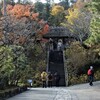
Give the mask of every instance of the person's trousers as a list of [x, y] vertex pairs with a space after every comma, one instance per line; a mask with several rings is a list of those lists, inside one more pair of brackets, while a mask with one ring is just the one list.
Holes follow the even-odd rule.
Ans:
[[93, 83], [93, 76], [89, 75], [89, 85], [91, 85], [92, 87]]
[[43, 83], [42, 84], [43, 88], [46, 88], [47, 87], [46, 82], [47, 81], [42, 81]]
[[52, 81], [48, 81], [48, 87], [52, 87]]
[[56, 87], [59, 87], [59, 80], [56, 80]]

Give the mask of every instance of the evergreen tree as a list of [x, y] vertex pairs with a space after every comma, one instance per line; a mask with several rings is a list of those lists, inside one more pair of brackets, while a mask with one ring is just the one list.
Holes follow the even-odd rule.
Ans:
[[89, 9], [92, 13], [92, 18], [90, 26], [91, 35], [90, 36], [85, 42], [86, 44], [90, 46], [96, 44], [100, 43], [100, 1], [98, 0], [93, 0], [88, 6]]

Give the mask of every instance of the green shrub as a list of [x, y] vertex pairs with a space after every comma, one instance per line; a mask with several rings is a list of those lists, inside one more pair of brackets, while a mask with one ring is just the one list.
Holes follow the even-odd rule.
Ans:
[[99, 70], [95, 72], [94, 77], [95, 80], [100, 80], [100, 70]]
[[69, 85], [73, 85], [77, 84], [86, 83], [88, 79], [87, 75], [85, 74], [84, 74], [80, 76], [71, 76], [73, 77], [69, 76]]
[[[83, 74], [79, 76], [69, 76], [69, 83], [68, 81], [69, 85], [72, 85], [84, 83], [88, 82], [88, 75], [87, 74]], [[95, 72], [94, 77], [94, 81], [96, 81], [100, 80], [100, 70], [99, 70]]]

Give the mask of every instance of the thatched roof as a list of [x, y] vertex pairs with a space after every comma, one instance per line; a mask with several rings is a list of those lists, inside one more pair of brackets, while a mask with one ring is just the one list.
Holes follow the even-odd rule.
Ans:
[[64, 27], [50, 27], [49, 32], [42, 37], [45, 38], [75, 38], [75, 35], [70, 32], [69, 29], [68, 29]]

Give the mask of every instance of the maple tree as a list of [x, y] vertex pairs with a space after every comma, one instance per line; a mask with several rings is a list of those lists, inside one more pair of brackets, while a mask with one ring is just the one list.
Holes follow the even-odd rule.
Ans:
[[[39, 37], [39, 35], [46, 33], [49, 27], [47, 27], [47, 25], [44, 20], [37, 18], [39, 17], [39, 13], [35, 13], [34, 10], [34, 6], [21, 4], [15, 4], [17, 5], [12, 6], [14, 5], [7, 5], [6, 12], [7, 10], [7, 16], [3, 18], [2, 19], [2, 25], [4, 26], [2, 26], [4, 30], [5, 33], [3, 35], [5, 36], [3, 37], [7, 39], [4, 39], [7, 40], [6, 43], [8, 42], [8, 44], [21, 44], [21, 45], [26, 43], [26, 44], [30, 42], [32, 42], [30, 43], [34, 42], [34, 38]], [[6, 41], [2, 41], [4, 42]]]

